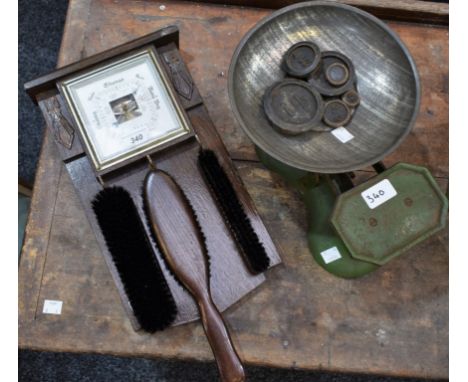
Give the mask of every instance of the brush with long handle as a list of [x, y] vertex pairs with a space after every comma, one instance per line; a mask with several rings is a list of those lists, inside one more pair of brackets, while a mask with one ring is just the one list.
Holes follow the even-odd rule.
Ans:
[[205, 332], [215, 357], [221, 377], [222, 382], [240, 382], [245, 380], [245, 375], [243, 367], [233, 345], [221, 315], [214, 304], [210, 292], [209, 269], [209, 259], [206, 247], [205, 238], [202, 232], [193, 209], [182, 190], [170, 175], [160, 170], [154, 170], [149, 172], [145, 179], [143, 194], [146, 209], [147, 217], [159, 246], [170, 268], [177, 278], [193, 297], [197, 303]]

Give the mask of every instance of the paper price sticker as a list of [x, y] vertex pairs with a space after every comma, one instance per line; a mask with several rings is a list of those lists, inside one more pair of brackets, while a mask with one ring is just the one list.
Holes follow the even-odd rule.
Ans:
[[46, 300], [44, 301], [43, 312], [45, 314], [49, 314], [60, 315], [61, 313], [63, 302], [58, 300]]
[[370, 209], [373, 209], [381, 205], [387, 201], [391, 199], [397, 195], [397, 193], [395, 189], [388, 179], [384, 179], [360, 194]]
[[335, 129], [330, 132], [339, 140], [343, 143], [345, 143], [349, 141], [355, 137], [345, 128], [343, 127], [339, 127]]
[[337, 260], [341, 258], [341, 255], [339, 251], [336, 246], [331, 248], [330, 248], [320, 253], [326, 265]]

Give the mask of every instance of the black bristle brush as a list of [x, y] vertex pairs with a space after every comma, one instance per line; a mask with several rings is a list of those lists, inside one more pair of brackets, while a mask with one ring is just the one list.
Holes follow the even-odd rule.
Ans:
[[100, 191], [93, 200], [92, 207], [112, 258], [118, 272], [136, 319], [144, 331], [152, 333], [167, 327], [172, 323], [177, 313], [177, 308], [170, 290], [155, 255], [137, 209], [130, 194], [123, 187], [107, 187]]
[[215, 154], [212, 150], [202, 150], [199, 151], [198, 160], [201, 169], [214, 197], [229, 228], [237, 243], [243, 258], [250, 271], [254, 274], [263, 272], [270, 266], [270, 260], [263, 246], [253, 228], [250, 221], [247, 216], [228, 177], [219, 162]]

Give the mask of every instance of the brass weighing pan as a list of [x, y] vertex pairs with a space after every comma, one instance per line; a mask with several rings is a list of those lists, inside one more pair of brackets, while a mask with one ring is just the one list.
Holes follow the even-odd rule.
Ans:
[[[396, 34], [386, 24], [369, 14], [354, 7], [336, 3], [315, 1], [292, 5], [273, 13], [261, 21], [243, 37], [234, 54], [229, 71], [228, 88], [232, 109], [243, 130], [259, 148], [280, 162], [303, 170], [320, 173], [340, 173], [360, 169], [378, 162], [396, 149], [410, 131], [418, 113], [420, 98], [420, 84], [415, 64], [407, 49]], [[292, 45], [301, 41], [311, 41], [318, 45], [321, 51], [338, 51], [346, 55], [354, 64], [360, 104], [346, 128], [354, 138], [343, 143], [321, 122], [324, 132], [311, 131], [297, 136], [287, 136], [273, 128], [266, 117], [262, 104], [263, 95], [268, 88], [286, 76], [281, 64], [283, 56]]]

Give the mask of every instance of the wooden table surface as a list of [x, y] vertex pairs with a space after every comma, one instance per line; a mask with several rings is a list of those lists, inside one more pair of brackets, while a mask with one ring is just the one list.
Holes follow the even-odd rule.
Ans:
[[[351, 281], [336, 278], [319, 267], [308, 251], [305, 232], [305, 210], [298, 196], [277, 177], [259, 164], [252, 145], [236, 122], [230, 109], [227, 91], [227, 71], [233, 51], [244, 34], [271, 10], [220, 6], [174, 1], [71, 0], [59, 60], [60, 66], [120, 44], [170, 24], [180, 27], [180, 49], [220, 134], [282, 255], [284, 264], [269, 271], [265, 283], [224, 313], [240, 356], [247, 363], [284, 367], [438, 378], [448, 378], [448, 229], [435, 236], [366, 277]], [[212, 355], [199, 322], [183, 325], [153, 335], [134, 333], [121, 305], [118, 294], [68, 176], [60, 160], [50, 135], [46, 133], [38, 169], [19, 273], [19, 344], [21, 348], [55, 351], [89, 352], [133, 356], [166, 357], [211, 360]], [[421, 77], [422, 97], [420, 113], [413, 131], [401, 146], [385, 160], [386, 166], [401, 161], [428, 166], [445, 192], [448, 186], [448, 28], [441, 26], [389, 22], [390, 26], [402, 39], [414, 57]], [[42, 310], [45, 299], [64, 301], [61, 315], [44, 315]], [[359, 171], [359, 177], [370, 176], [368, 171]]]

